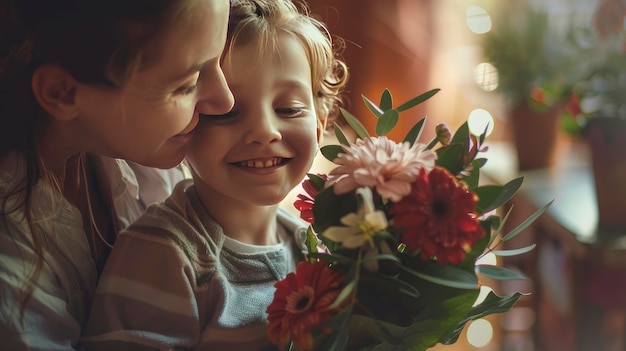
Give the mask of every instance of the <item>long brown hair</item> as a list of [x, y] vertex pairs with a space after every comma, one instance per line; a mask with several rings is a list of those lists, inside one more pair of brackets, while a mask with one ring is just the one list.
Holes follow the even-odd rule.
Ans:
[[37, 182], [47, 181], [58, 190], [55, 179], [46, 169], [39, 156], [37, 141], [49, 118], [36, 101], [31, 86], [33, 74], [37, 68], [44, 64], [55, 64], [67, 71], [77, 80], [84, 84], [121, 87], [133, 73], [146, 67], [156, 60], [161, 49], [158, 39], [191, 12], [193, 0], [3, 0], [0, 4], [0, 127], [0, 164], [5, 164], [9, 155], [16, 154], [23, 160], [21, 176], [5, 188], [0, 188], [0, 214], [4, 219], [5, 231], [14, 237], [6, 220], [9, 214], [18, 214], [27, 223], [32, 235], [33, 249], [37, 257], [28, 281], [24, 283], [24, 292], [20, 297], [20, 312], [22, 316], [32, 290], [32, 285], [38, 278], [43, 266], [43, 256], [46, 250], [46, 235], [36, 224], [37, 219], [33, 214], [32, 191]]

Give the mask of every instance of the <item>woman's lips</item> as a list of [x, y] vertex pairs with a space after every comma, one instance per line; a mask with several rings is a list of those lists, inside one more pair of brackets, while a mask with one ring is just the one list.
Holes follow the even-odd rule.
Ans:
[[178, 134], [172, 137], [171, 140], [175, 141], [177, 143], [187, 144], [191, 139], [196, 128], [199, 122], [199, 119], [198, 114], [194, 114], [194, 116], [187, 127], [181, 132]]
[[183, 137], [191, 135], [197, 126], [199, 122], [199, 116], [196, 112], [193, 117], [188, 126], [181, 132], [174, 137], [179, 137], [179, 136]]

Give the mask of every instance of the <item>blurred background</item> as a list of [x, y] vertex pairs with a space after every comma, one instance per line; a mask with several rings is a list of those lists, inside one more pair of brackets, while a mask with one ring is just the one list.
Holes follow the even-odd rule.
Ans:
[[[345, 45], [343, 55], [351, 74], [343, 106], [372, 130], [371, 117], [362, 101], [361, 94], [376, 102], [385, 88], [390, 90], [395, 106], [433, 88], [441, 88], [440, 92], [417, 108], [402, 113], [400, 125], [389, 136], [399, 140], [416, 121], [426, 116], [428, 120], [421, 140], [431, 140], [437, 123], [445, 122], [454, 130], [467, 120], [476, 133], [489, 129], [487, 159], [483, 182], [501, 183], [522, 175], [525, 183], [503, 212], [513, 207], [508, 223], [513, 228], [544, 204], [554, 199], [549, 210], [521, 235], [513, 247], [537, 244], [532, 252], [496, 263], [523, 271], [531, 279], [492, 285], [497, 292], [506, 293], [519, 290], [527, 293], [510, 312], [475, 321], [467, 326], [458, 343], [448, 346], [440, 345], [435, 350], [504, 350], [529, 351], [592, 350], [601, 351], [626, 350], [624, 314], [626, 302], [626, 43], [626, 0], [558, 0], [542, 1], [520, 0], [308, 0], [309, 7]], [[319, 159], [313, 168], [325, 169], [329, 164]], [[287, 209], [294, 200], [291, 196], [285, 202]]]

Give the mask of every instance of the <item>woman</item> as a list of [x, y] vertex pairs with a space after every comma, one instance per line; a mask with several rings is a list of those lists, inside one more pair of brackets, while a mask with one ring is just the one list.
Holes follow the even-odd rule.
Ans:
[[[176, 166], [182, 160], [188, 142], [201, 114], [223, 114], [231, 109], [234, 102], [218, 63], [225, 43], [229, 0], [96, 0], [87, 2], [70, 0], [14, 0], [0, 3], [0, 97], [0, 282], [0, 339], [8, 350], [73, 350], [87, 316], [98, 275], [118, 231], [135, 219], [146, 207], [139, 195], [151, 192], [142, 187], [140, 173], [149, 179], [159, 173], [143, 166], [166, 169]], [[168, 179], [163, 177], [157, 194], [151, 202], [167, 196]]]

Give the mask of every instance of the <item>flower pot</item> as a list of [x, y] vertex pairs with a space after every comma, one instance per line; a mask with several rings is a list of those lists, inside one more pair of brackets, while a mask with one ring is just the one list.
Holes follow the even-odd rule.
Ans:
[[518, 166], [519, 170], [527, 170], [543, 168], [549, 168], [555, 163], [558, 143], [558, 139], [560, 128], [560, 119], [564, 106], [561, 104], [557, 104], [546, 110], [537, 111], [533, 110], [523, 103], [512, 108], [510, 112], [510, 123], [511, 135], [515, 144], [518, 161]]
[[589, 122], [585, 130], [585, 136], [589, 146], [593, 170], [597, 202], [599, 227], [608, 230], [626, 230], [626, 121], [618, 118], [600, 117], [593, 117]]

